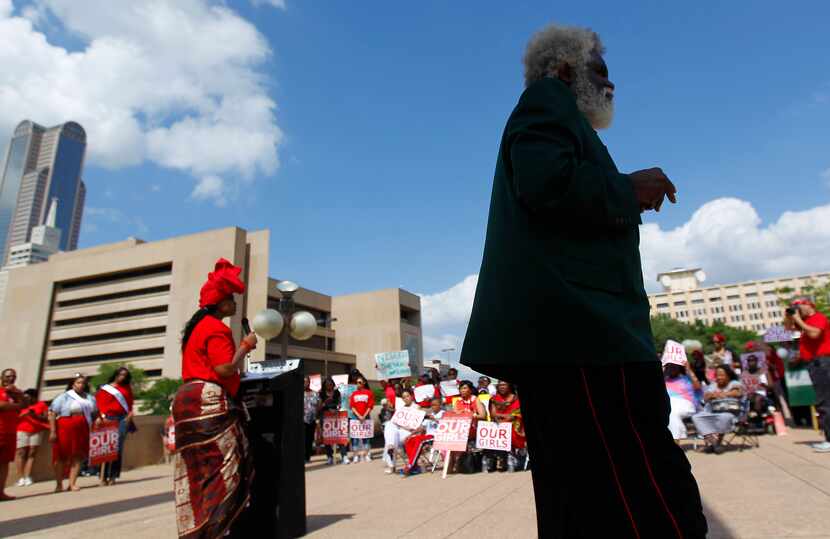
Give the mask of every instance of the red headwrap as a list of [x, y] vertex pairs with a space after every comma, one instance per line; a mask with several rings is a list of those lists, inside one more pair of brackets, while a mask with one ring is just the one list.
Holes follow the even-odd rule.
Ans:
[[756, 350], [757, 345], [754, 341], [750, 341], [745, 344], [744, 349], [747, 352], [751, 352]]
[[724, 343], [726, 342], [726, 338], [721, 334], [720, 333], [716, 333], [712, 338], [713, 342], [718, 343]]
[[232, 297], [233, 293], [240, 294], [245, 292], [245, 285], [239, 278], [242, 269], [233, 265], [233, 264], [224, 258], [220, 258], [216, 263], [214, 271], [208, 274], [208, 279], [202, 287], [200, 293], [199, 307], [203, 308], [207, 306], [219, 304], [222, 300]]

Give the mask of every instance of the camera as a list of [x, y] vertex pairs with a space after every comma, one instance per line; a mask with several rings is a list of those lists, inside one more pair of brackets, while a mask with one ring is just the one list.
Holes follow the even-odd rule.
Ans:
[[797, 310], [793, 307], [789, 307], [785, 309], [785, 311], [788, 316], [792, 316], [795, 315], [796, 311]]

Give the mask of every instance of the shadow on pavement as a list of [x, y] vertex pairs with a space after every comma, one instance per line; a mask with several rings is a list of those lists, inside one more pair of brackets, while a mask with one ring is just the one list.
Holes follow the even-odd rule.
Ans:
[[708, 525], [708, 530], [707, 539], [737, 539], [737, 535], [718, 517], [714, 516], [708, 505], [703, 501], [703, 509], [707, 519]]
[[64, 525], [81, 523], [86, 520], [138, 509], [158, 504], [171, 502], [175, 499], [172, 491], [119, 501], [111, 502], [53, 513], [44, 514], [4, 521], [2, 525], [3, 533], [11, 535], [29, 533]]
[[329, 526], [335, 524], [340, 521], [350, 519], [354, 517], [354, 514], [330, 514], [326, 515], [307, 515], [307, 533], [309, 533]]
[[[131, 480], [119, 480], [114, 487], [105, 487], [107, 488], [117, 488], [118, 485], [122, 485], [168, 478], [170, 477], [167, 475], [162, 475], [160, 476], [155, 476]], [[57, 493], [52, 490], [35, 494], [16, 493], [17, 498], [22, 499], [27, 499], [44, 496], [60, 495], [64, 495], [69, 493]], [[96, 488], [105, 488], [98, 484], [83, 486], [81, 490], [86, 490]]]

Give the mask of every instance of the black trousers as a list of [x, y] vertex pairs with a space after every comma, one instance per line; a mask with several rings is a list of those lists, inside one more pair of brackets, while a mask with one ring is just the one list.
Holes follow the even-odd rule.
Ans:
[[824, 432], [825, 439], [830, 442], [830, 357], [825, 356], [823, 357], [817, 357], [808, 364], [808, 370], [816, 396], [816, 408], [819, 414], [820, 425]]
[[537, 515], [538, 537], [545, 538], [637, 537], [642, 538], [703, 538], [708, 530], [699, 492], [688, 461], [667, 430], [670, 407], [660, 366], [657, 362], [608, 367], [573, 367], [518, 370], [503, 376], [517, 384], [528, 442]]

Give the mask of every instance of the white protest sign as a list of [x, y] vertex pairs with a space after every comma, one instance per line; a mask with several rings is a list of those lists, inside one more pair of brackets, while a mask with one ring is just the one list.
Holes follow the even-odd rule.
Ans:
[[664, 349], [661, 361], [664, 366], [667, 364], [674, 364], [684, 366], [687, 364], [687, 360], [685, 348], [682, 344], [672, 340], [667, 340]]
[[348, 376], [347, 374], [343, 374], [341, 375], [336, 375], [332, 376], [332, 380], [334, 381], [335, 385], [335, 387], [338, 387], [342, 385], [347, 385], [348, 383]]
[[312, 391], [319, 392], [322, 388], [322, 380], [320, 374], [313, 374], [309, 376], [310, 388]]
[[381, 353], [375, 354], [375, 361], [378, 378], [382, 380], [387, 380], [399, 378], [407, 378], [412, 375], [409, 360], [409, 353], [407, 349], [402, 351]]
[[455, 396], [460, 394], [458, 382], [454, 380], [450, 380], [446, 381], [442, 381], [440, 384], [441, 392], [445, 397], [450, 397]]
[[478, 421], [476, 428], [476, 448], [483, 449], [503, 451], [510, 451], [512, 447], [512, 423], [501, 423]]
[[764, 340], [766, 343], [789, 342], [793, 340], [793, 336], [792, 332], [787, 330], [782, 325], [775, 325], [770, 327], [764, 335]]
[[434, 385], [430, 384], [414, 387], [414, 396], [416, 402], [421, 402], [425, 400], [430, 400], [434, 397], [435, 391]]
[[374, 423], [372, 419], [362, 420], [353, 420], [355, 419], [349, 421], [349, 436], [353, 439], [371, 439], [374, 435]]
[[392, 418], [392, 423], [398, 426], [411, 431], [419, 427], [422, 423], [426, 414], [424, 410], [419, 409], [414, 406], [396, 408], [395, 412]]

